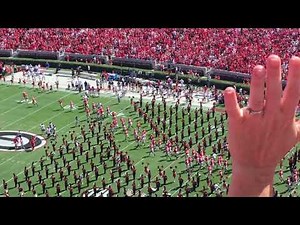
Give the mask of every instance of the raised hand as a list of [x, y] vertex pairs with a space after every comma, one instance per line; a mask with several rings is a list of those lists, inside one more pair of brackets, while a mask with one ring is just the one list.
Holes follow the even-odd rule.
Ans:
[[262, 66], [255, 66], [251, 79], [249, 106], [241, 109], [238, 104], [235, 90], [229, 86], [224, 92], [226, 110], [228, 114], [228, 125], [229, 129], [228, 138], [230, 152], [232, 156], [232, 180], [229, 192], [229, 196], [272, 196], [272, 188], [274, 175], [276, 166], [283, 157], [300, 139], [300, 124], [295, 118], [295, 111], [300, 98], [300, 58], [294, 57], [290, 58], [287, 86], [283, 93], [281, 83], [281, 60], [277, 55], [272, 55], [267, 58], [266, 65], [266, 69]]

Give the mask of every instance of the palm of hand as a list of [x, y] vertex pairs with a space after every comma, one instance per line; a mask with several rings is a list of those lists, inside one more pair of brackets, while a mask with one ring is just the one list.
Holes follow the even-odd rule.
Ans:
[[[267, 60], [266, 70], [263, 66], [255, 66], [251, 79], [249, 106], [244, 108], [240, 109], [237, 102], [235, 90], [232, 88], [227, 88], [224, 93], [225, 99], [225, 105], [229, 118], [229, 128], [228, 141], [233, 163], [244, 166], [256, 168], [273, 167], [275, 168], [277, 164], [283, 157], [300, 139], [300, 124], [295, 118], [295, 110], [300, 98], [300, 58], [294, 56], [289, 62], [288, 85], [282, 94], [281, 81], [281, 64], [279, 56], [271, 55]], [[258, 112], [263, 113], [251, 113], [251, 111]], [[265, 87], [265, 79], [266, 81], [266, 90]]]
[[293, 120], [288, 119], [284, 113], [279, 111], [275, 112], [270, 115], [263, 115], [259, 114], [253, 115], [249, 115], [247, 108], [243, 108], [242, 111], [243, 117], [238, 120], [231, 120], [229, 123], [229, 132], [228, 139], [230, 151], [233, 159], [236, 163], [244, 165], [248, 167], [264, 168], [265, 167], [276, 167], [276, 165], [291, 148], [297, 143], [298, 137], [297, 123]]

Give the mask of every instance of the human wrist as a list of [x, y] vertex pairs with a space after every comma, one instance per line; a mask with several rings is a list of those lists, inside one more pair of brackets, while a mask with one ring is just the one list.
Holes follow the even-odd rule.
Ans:
[[275, 170], [276, 166], [262, 167], [258, 167], [246, 166], [233, 163], [232, 172], [232, 179], [229, 191], [229, 196], [236, 197], [241, 196], [239, 197], [246, 196], [251, 197], [258, 196], [265, 197], [269, 197], [273, 196], [273, 182]]

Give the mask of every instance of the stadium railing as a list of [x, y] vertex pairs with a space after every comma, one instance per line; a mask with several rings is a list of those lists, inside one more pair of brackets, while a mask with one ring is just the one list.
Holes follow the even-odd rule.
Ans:
[[13, 53], [13, 50], [11, 49], [9, 50], [0, 50], [0, 57], [11, 57]]
[[28, 50], [18, 49], [15, 56], [19, 58], [25, 58], [42, 59], [50, 59], [57, 60], [58, 58], [58, 52], [44, 51], [40, 51]]
[[176, 71], [185, 73], [186, 74], [192, 71], [193, 72], [199, 74], [200, 76], [204, 76], [207, 72], [207, 67], [203, 67], [188, 65], [181, 64], [167, 63], [162, 63], [167, 70], [171, 70], [172, 72], [176, 72]]
[[150, 69], [150, 70], [154, 69], [155, 65], [155, 64], [153, 60], [143, 60], [139, 59], [125, 58], [112, 57], [112, 65], [120, 66], [123, 67], [123, 66], [128, 67], [138, 68], [145, 69]]
[[224, 80], [237, 82], [240, 83], [246, 80], [246, 79], [250, 79], [251, 76], [248, 74], [236, 72], [229, 71], [218, 69], [212, 69], [210, 72], [211, 77], [220, 76], [220, 79]]
[[108, 58], [107, 56], [95, 55], [85, 55], [77, 53], [71, 53], [65, 52], [65, 57], [63, 58], [67, 59], [68, 57], [69, 61], [85, 62], [87, 59], [87, 61], [100, 60], [101, 63], [103, 64], [107, 64], [108, 62]]

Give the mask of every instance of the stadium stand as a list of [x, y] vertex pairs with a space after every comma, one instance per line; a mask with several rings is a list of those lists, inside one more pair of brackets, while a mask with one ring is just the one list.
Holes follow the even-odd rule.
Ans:
[[[283, 71], [286, 72], [288, 59], [293, 55], [298, 55], [299, 47], [299, 29], [273, 28], [275, 29], [244, 29], [240, 28], [222, 29], [195, 28], [197, 29], [173, 28], [113, 28], [109, 29], [103, 28], [99, 29], [61, 28], [32, 28], [28, 29], [0, 28], [0, 49], [22, 49], [48, 51], [56, 52], [61, 51], [68, 53], [79, 53], [83, 55], [97, 55], [122, 58], [131, 58], [147, 60], [152, 60], [158, 63], [172, 62], [178, 64], [192, 65], [239, 72], [245, 73], [249, 73], [255, 64], [262, 64], [264, 59], [270, 54], [278, 54], [283, 60]], [[85, 59], [89, 61], [95, 60], [91, 58]], [[103, 63], [102, 59], [96, 62]]]

